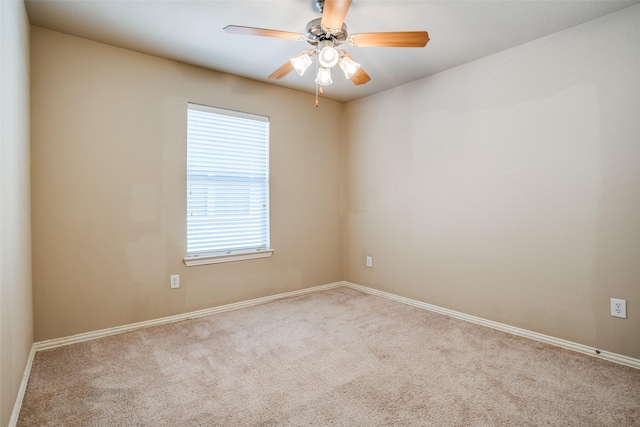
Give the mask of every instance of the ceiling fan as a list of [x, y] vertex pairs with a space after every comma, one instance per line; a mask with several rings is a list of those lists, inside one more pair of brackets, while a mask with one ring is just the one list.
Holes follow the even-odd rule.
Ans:
[[307, 41], [313, 48], [304, 51], [292, 58], [267, 77], [272, 80], [280, 80], [294, 69], [301, 77], [312, 64], [317, 55], [318, 64], [315, 82], [316, 86], [316, 106], [318, 106], [317, 94], [319, 86], [321, 94], [322, 87], [332, 83], [331, 70], [336, 64], [354, 84], [359, 85], [367, 83], [371, 78], [353, 58], [347, 51], [335, 48], [344, 43], [357, 47], [425, 47], [429, 39], [427, 31], [385, 32], [348, 34], [344, 20], [351, 4], [352, 0], [315, 0], [316, 5], [323, 16], [310, 21], [307, 25], [305, 34], [261, 28], [231, 25], [224, 27], [224, 31], [231, 34], [238, 34], [281, 38], [300, 41]]

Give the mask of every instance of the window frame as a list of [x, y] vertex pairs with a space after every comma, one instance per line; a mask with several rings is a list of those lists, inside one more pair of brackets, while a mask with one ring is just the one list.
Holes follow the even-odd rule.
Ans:
[[[193, 103], [187, 103], [187, 114], [186, 149], [187, 153], [186, 166], [186, 199], [187, 203], [186, 210], [186, 255], [183, 261], [186, 266], [193, 266], [228, 262], [270, 257], [274, 251], [271, 247], [270, 236], [270, 169], [269, 165], [270, 147], [270, 122], [269, 117], [260, 115], [215, 107]], [[237, 249], [231, 247], [199, 252], [195, 251], [189, 252], [189, 218], [193, 213], [193, 202], [189, 204], [190, 193], [198, 188], [191, 185], [190, 175], [193, 167], [190, 163], [190, 111], [202, 112], [234, 118], [253, 120], [266, 123], [265, 131], [266, 135], [264, 142], [265, 167], [264, 174], [266, 182], [266, 186], [260, 194], [266, 204], [266, 211], [258, 215], [261, 224], [266, 222], [266, 225], [261, 225], [260, 234], [264, 236], [260, 244], [253, 247]], [[233, 181], [243, 185], [248, 185], [246, 176]], [[206, 208], [208, 211], [211, 198], [207, 198]], [[247, 197], [250, 197], [250, 191], [247, 189]], [[214, 185], [215, 178], [209, 181]], [[241, 153], [234, 153], [242, 158]], [[251, 156], [244, 154], [245, 159]]]

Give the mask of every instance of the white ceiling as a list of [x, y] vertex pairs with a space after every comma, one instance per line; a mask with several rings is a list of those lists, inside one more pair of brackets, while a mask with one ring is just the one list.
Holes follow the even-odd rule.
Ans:
[[[90, 0], [26, 0], [26, 7], [31, 24], [96, 41], [270, 83], [267, 76], [293, 56], [309, 47], [308, 42], [262, 37], [226, 34], [222, 28], [230, 24], [305, 33], [307, 22], [321, 16], [314, 5], [316, 0], [197, 0], [147, 1]], [[568, 0], [446, 1], [354, 0], [345, 21], [350, 33], [427, 30], [431, 39], [425, 48], [359, 48], [343, 45], [373, 79], [365, 85], [356, 86], [334, 72], [334, 84], [325, 88], [325, 97], [345, 102], [385, 90], [565, 29], [639, 3], [640, 0], [624, 1]], [[301, 77], [293, 72], [274, 84], [310, 93], [315, 91], [313, 71]]]

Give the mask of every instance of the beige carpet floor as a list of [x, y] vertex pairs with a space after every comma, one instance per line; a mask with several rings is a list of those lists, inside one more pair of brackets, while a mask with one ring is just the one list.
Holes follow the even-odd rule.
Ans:
[[20, 414], [18, 426], [631, 426], [640, 425], [640, 370], [630, 368], [440, 315], [343, 287], [195, 319], [37, 352]]

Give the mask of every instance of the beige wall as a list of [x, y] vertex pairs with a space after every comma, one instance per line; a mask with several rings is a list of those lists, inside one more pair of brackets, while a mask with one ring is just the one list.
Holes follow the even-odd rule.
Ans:
[[[639, 6], [348, 105], [326, 101], [316, 110], [309, 95], [31, 27], [33, 212], [35, 337], [38, 341], [156, 318], [345, 279], [456, 310], [640, 359], [639, 321], [640, 231], [640, 94], [638, 37]], [[271, 116], [272, 258], [187, 268], [182, 264], [185, 248], [185, 103], [194, 102]], [[628, 299], [628, 320], [609, 317], [609, 297]], [[181, 274], [181, 290], [169, 290], [168, 274]], [[374, 268], [364, 267], [365, 255], [374, 255]], [[317, 133], [313, 131], [323, 123], [338, 123]]]
[[[343, 144], [342, 103], [323, 100], [321, 108], [315, 108], [312, 96], [86, 40], [32, 26], [31, 38], [32, 98], [33, 237], [35, 336], [37, 341], [81, 333], [339, 281], [343, 276], [342, 225], [341, 221], [344, 153]], [[182, 260], [185, 255], [186, 111], [188, 101], [269, 116], [271, 120], [271, 239], [275, 254], [270, 258], [185, 268]], [[180, 274], [181, 290], [169, 288], [169, 274]]]
[[[640, 106], [640, 5], [624, 11], [382, 93], [347, 104], [347, 280], [470, 314], [640, 359]], [[628, 320], [609, 317], [609, 303], [611, 296], [628, 300]], [[365, 255], [373, 255], [373, 269], [365, 268]]]
[[0, 201], [0, 426], [8, 425], [33, 341], [31, 278], [31, 258], [29, 160], [29, 24], [23, 2], [0, 1]]

